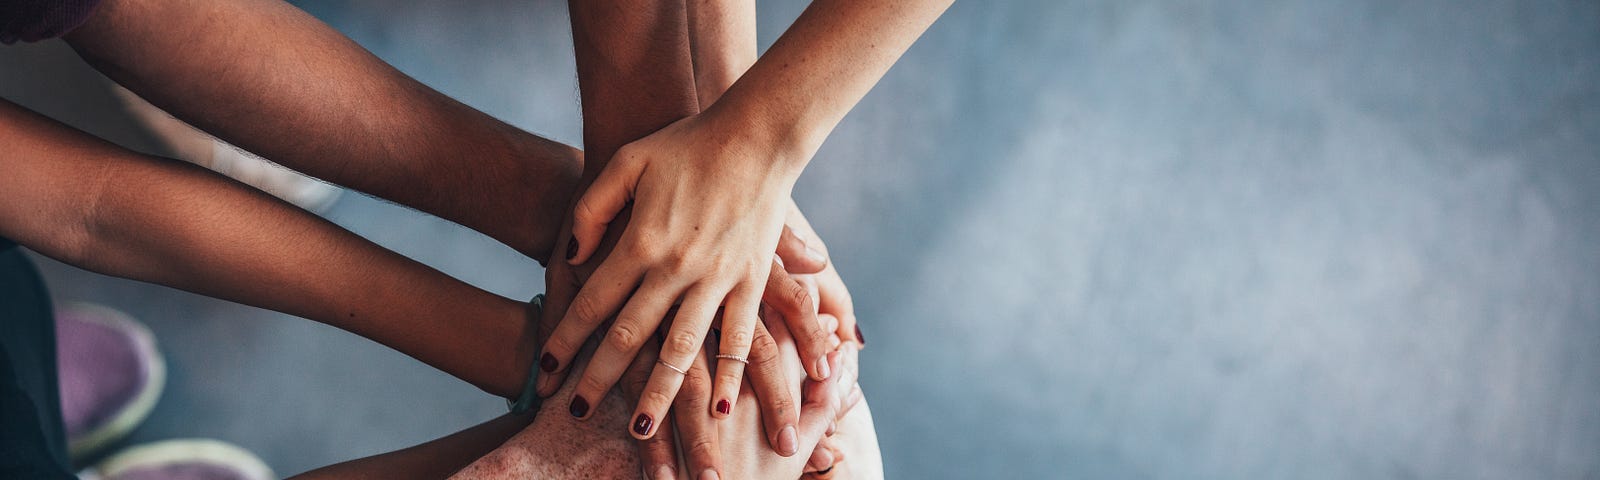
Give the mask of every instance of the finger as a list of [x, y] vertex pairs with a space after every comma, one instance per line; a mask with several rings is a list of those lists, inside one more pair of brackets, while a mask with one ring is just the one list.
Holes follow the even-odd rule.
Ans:
[[745, 368], [748, 360], [755, 328], [760, 321], [757, 317], [760, 306], [759, 292], [752, 287], [737, 288], [728, 296], [721, 322], [722, 326], [718, 350], [717, 370], [713, 396], [712, 412], [716, 418], [724, 418], [730, 415], [739, 395]]
[[[646, 478], [658, 480], [675, 479], [677, 471], [677, 452], [673, 437], [672, 421], [664, 421], [658, 428], [659, 434], [647, 440], [637, 441], [642, 469], [647, 473]], [[624, 396], [631, 401], [637, 401], [648, 381], [649, 375], [659, 352], [657, 342], [646, 341], [625, 372], [619, 384]]]
[[788, 272], [796, 274], [813, 274], [821, 272], [827, 267], [828, 257], [822, 252], [809, 246], [806, 241], [796, 234], [786, 225], [783, 229], [775, 252], [781, 259]]
[[631, 198], [641, 172], [637, 167], [641, 163], [624, 147], [618, 151], [580, 198], [573, 210], [572, 231], [573, 238], [569, 243], [566, 253], [568, 264], [579, 265], [586, 261], [596, 250], [609, 224], [626, 205]]
[[648, 474], [643, 478], [655, 480], [668, 480], [677, 478], [676, 451], [673, 441], [674, 426], [672, 421], [664, 420], [658, 428], [659, 434], [649, 439], [641, 440], [636, 440], [639, 451], [642, 470]]
[[844, 343], [838, 351], [839, 363], [840, 367], [837, 373], [837, 386], [834, 390], [841, 398], [836, 420], [841, 419], [861, 400], [862, 394], [859, 384], [859, 356], [857, 346], [853, 343]]
[[817, 282], [817, 276], [805, 274], [791, 274], [790, 278], [797, 282], [811, 295], [812, 301], [812, 306], [813, 310], [818, 310], [820, 306], [818, 302], [821, 297]]
[[819, 311], [835, 315], [841, 322], [838, 330], [841, 338], [853, 339], [857, 343], [864, 347], [865, 341], [855, 315], [852, 298], [837, 271], [836, 267], [831, 266], [828, 270], [817, 276], [819, 292]]
[[688, 367], [703, 348], [704, 339], [719, 305], [726, 296], [726, 290], [706, 287], [694, 287], [686, 294], [662, 346], [658, 364], [654, 366], [649, 382], [641, 396], [628, 430], [638, 439], [648, 438], [654, 434], [654, 422], [663, 416], [670, 407], [682, 384]]
[[595, 351], [578, 384], [568, 412], [581, 419], [587, 419], [591, 411], [590, 406], [602, 399], [623, 374], [642, 346], [652, 337], [679, 295], [679, 291], [667, 280], [650, 277], [633, 296], [617, 317]]
[[789, 330], [793, 335], [798, 353], [810, 377], [817, 380], [826, 379], [830, 374], [824, 357], [827, 351], [824, 333], [816, 319], [816, 308], [810, 293], [802, 284], [794, 280], [775, 262], [771, 268], [763, 294], [763, 302], [781, 316]]
[[630, 259], [613, 257], [612, 261], [604, 262], [568, 305], [564, 315], [551, 336], [544, 346], [539, 363], [541, 371], [538, 390], [541, 396], [549, 396], [559, 389], [573, 358], [597, 328], [615, 312], [633, 291], [639, 281], [640, 271]]
[[[804, 399], [798, 423], [799, 441], [801, 445], [816, 445], [835, 427], [840, 401], [835, 391], [838, 386], [838, 378], [821, 381], [807, 381], [803, 387], [802, 399]], [[838, 351], [828, 355], [829, 362], [838, 367], [841, 356]]]
[[807, 463], [807, 471], [815, 472], [824, 470], [833, 465], [834, 461], [834, 456], [829, 446], [829, 441], [825, 438], [813, 451]]
[[[708, 362], [703, 353], [695, 356], [688, 373], [684, 379], [682, 387], [673, 402], [671, 418], [678, 427], [678, 444], [683, 450], [688, 472], [697, 479], [720, 478], [720, 451], [718, 447], [716, 420], [705, 412], [712, 396], [712, 382]], [[668, 437], [659, 433], [652, 438]]]
[[819, 314], [818, 319], [819, 325], [827, 339], [829, 347], [829, 351], [835, 350], [841, 342], [837, 333], [837, 329], [839, 325], [839, 321], [836, 316], [829, 314]]
[[[781, 351], [768, 328], [759, 324], [754, 331], [750, 356], [751, 383], [761, 410], [761, 418], [770, 444], [776, 452], [785, 457], [792, 456], [798, 451], [798, 435], [795, 425], [798, 415], [783, 369]], [[772, 324], [777, 328], [783, 328], [778, 324]]]
[[571, 268], [566, 266], [553, 266], [546, 270], [546, 292], [533, 344], [539, 349], [534, 353], [539, 357], [532, 362], [534, 368], [539, 370], [536, 382], [536, 390], [538, 397], [547, 398], [559, 388], [547, 388], [546, 383], [560, 387], [563, 375], [553, 375], [554, 367], [559, 363], [553, 355], [545, 356], [548, 341], [553, 337], [556, 329], [580, 286], [572, 274]]

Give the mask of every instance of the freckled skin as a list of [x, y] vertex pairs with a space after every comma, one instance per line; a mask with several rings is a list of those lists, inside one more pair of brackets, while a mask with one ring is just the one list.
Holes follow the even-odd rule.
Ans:
[[[584, 359], [572, 367], [576, 373], [556, 394], [544, 402], [534, 422], [501, 446], [455, 474], [452, 479], [496, 479], [639, 478], [640, 470], [635, 442], [627, 432], [632, 408], [615, 389], [601, 400], [588, 420], [578, 420], [565, 411], [577, 384], [586, 363]], [[737, 409], [719, 427], [726, 463], [722, 478], [795, 478], [800, 470], [808, 455], [799, 455], [786, 459], [776, 458], [760, 433], [759, 409]], [[829, 474], [799, 476], [808, 480], [831, 479], [883, 479], [881, 458], [868, 404], [863, 400], [838, 422], [838, 430], [832, 438], [833, 444], [842, 450], [840, 460]], [[755, 402], [753, 391], [746, 387], [740, 393], [739, 402]], [[796, 378], [803, 373], [797, 360], [787, 365]]]

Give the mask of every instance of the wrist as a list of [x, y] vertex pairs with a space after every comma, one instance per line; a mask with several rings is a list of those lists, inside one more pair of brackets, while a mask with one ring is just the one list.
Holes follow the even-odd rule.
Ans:
[[795, 182], [825, 137], [825, 132], [820, 132], [803, 122], [794, 121], [779, 110], [757, 99], [746, 99], [735, 90], [731, 89], [702, 114], [709, 121], [719, 124], [721, 132], [732, 132], [737, 139], [736, 144], [745, 145], [754, 150], [755, 158], [764, 158], [771, 162], [769, 166], [777, 172], [791, 185]]

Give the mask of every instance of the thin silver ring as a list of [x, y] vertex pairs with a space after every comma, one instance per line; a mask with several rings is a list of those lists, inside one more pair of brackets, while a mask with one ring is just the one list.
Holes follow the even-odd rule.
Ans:
[[658, 359], [657, 363], [669, 369], [682, 375], [687, 376], [688, 372], [685, 370], [674, 366], [664, 361], [665, 360]]
[[716, 358], [736, 361], [740, 363], [748, 365], [749, 363], [747, 359], [743, 356], [730, 354], [718, 354]]

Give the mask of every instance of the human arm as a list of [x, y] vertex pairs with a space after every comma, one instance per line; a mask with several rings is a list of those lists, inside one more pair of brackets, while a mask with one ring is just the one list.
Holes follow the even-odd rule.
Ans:
[[530, 369], [533, 345], [523, 304], [480, 290], [369, 242], [326, 221], [262, 193], [190, 164], [127, 151], [0, 99], [0, 173], [0, 234], [47, 256], [99, 273], [150, 282], [311, 319], [362, 335], [403, 352], [495, 394], [515, 396]]
[[[698, 99], [703, 110], [714, 104], [757, 60], [755, 4], [753, 0], [687, 0], [689, 31]], [[819, 313], [832, 315], [839, 319], [838, 334], [841, 338], [854, 339], [864, 347], [864, 341], [857, 325], [850, 296], [834, 264], [827, 262], [827, 248], [793, 200], [790, 199], [785, 218], [785, 235], [779, 242], [779, 252], [789, 251], [788, 259], [808, 256], [824, 260], [817, 268], [804, 271], [814, 275], [796, 275], [797, 280], [816, 287]], [[787, 319], [801, 319], [792, 313]], [[730, 388], [728, 384], [718, 388]]]
[[[593, 177], [621, 145], [697, 110], [683, 3], [645, 1], [641, 2], [570, 2], [584, 120], [584, 143], [589, 149], [588, 179]], [[546, 272], [549, 294], [544, 325], [552, 328], [540, 363], [539, 393], [550, 395], [561, 385], [580, 347], [607, 318], [586, 317], [580, 322], [567, 322], [563, 316], [574, 297], [587, 283], [592, 267], [556, 263]], [[606, 335], [573, 400], [571, 413], [586, 419], [593, 401], [608, 392], [664, 317], [685, 318], [695, 315], [671, 314], [669, 303], [657, 312], [634, 312], [623, 317]], [[779, 445], [796, 412], [786, 395], [763, 395], [758, 405], [769, 413], [774, 448]], [[634, 434], [641, 438], [653, 437], [675, 395], [656, 392], [641, 403], [636, 415], [647, 427]], [[810, 310], [811, 301], [797, 282], [754, 291], [756, 303], [765, 292], [779, 294], [773, 302], [792, 310]], [[746, 355], [758, 319], [750, 315], [723, 322], [724, 340], [747, 342], [740, 355]], [[699, 353], [699, 343], [689, 347], [682, 336], [669, 341], [674, 350], [682, 349], [682, 355], [669, 358], [669, 365], [687, 366], [691, 356]], [[782, 378], [765, 378], [756, 374], [751, 378], [770, 392], [784, 393]], [[619, 220], [613, 234], [620, 234], [627, 222]], [[819, 327], [807, 332], [814, 339], [822, 335]], [[657, 373], [676, 374], [663, 365]], [[723, 397], [730, 408], [736, 397]], [[671, 388], [676, 390], [682, 378], [676, 378]], [[588, 310], [577, 303], [573, 310]], [[701, 408], [712, 411], [712, 402]]]
[[582, 167], [581, 153], [570, 147], [523, 132], [433, 90], [399, 72], [331, 28], [290, 5], [277, 0], [103, 0], [94, 15], [65, 39], [90, 64], [158, 107], [223, 140], [303, 173], [431, 213], [484, 233], [541, 262], [547, 259]]

